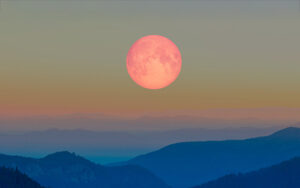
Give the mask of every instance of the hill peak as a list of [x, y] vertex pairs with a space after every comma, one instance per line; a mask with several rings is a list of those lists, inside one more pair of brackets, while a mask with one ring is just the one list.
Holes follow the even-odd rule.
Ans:
[[79, 156], [78, 156], [74, 153], [72, 153], [68, 151], [63, 151], [59, 152], [56, 152], [52, 154], [50, 154], [40, 160], [45, 161], [49, 161], [57, 163], [63, 162], [68, 163], [81, 162], [90, 163], [89, 161]]
[[289, 138], [296, 138], [294, 137], [300, 138], [300, 128], [296, 127], [287, 127], [289, 128], [285, 128], [276, 132], [269, 136], [274, 137]]
[[[72, 187], [74, 188], [89, 187], [116, 188], [121, 187], [144, 188], [150, 188], [154, 187], [161, 188], [169, 187], [164, 182], [147, 170], [143, 168], [136, 168], [128, 166], [116, 167], [105, 167], [91, 162], [73, 153], [66, 151], [60, 151], [62, 152], [57, 152], [40, 159], [33, 159], [21, 160], [18, 158], [11, 156], [0, 158], [0, 166], [7, 166], [14, 169], [17, 167], [23, 173], [25, 173], [32, 177], [38, 182], [48, 187]], [[1, 173], [0, 175], [0, 187], [9, 187], [7, 186], [1, 186]], [[8, 179], [3, 175], [4, 180]]]
[[56, 152], [48, 155], [44, 158], [54, 158], [52, 157], [58, 158], [56, 157], [60, 158], [64, 157], [62, 158], [67, 157], [76, 157], [76, 154], [74, 153], [72, 153], [68, 151], [59, 151], [61, 152]]

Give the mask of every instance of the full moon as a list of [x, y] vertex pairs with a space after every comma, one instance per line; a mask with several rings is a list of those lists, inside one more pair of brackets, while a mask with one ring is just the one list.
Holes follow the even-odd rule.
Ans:
[[130, 49], [127, 56], [127, 69], [130, 76], [137, 84], [145, 88], [150, 89], [160, 89], [166, 87], [176, 80], [181, 70], [182, 61], [180, 52], [177, 46], [169, 39], [165, 37], [158, 35], [150, 35], [141, 38], [134, 43]]

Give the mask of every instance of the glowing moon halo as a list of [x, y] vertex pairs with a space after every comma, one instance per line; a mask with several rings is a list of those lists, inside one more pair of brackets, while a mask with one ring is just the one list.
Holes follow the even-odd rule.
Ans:
[[158, 35], [150, 35], [141, 38], [134, 43], [130, 49], [127, 56], [127, 69], [130, 76], [137, 84], [145, 88], [150, 89], [160, 89], [166, 87], [176, 80], [180, 72], [182, 63], [181, 54], [177, 47], [172, 41], [165, 37]]

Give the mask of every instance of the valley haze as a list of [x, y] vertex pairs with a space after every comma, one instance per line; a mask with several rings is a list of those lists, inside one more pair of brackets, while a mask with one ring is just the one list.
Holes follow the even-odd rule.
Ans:
[[230, 120], [180, 116], [172, 118], [166, 117], [143, 117], [134, 119], [122, 118], [114, 118], [106, 117], [98, 118], [87, 116], [71, 115], [73, 116], [51, 117], [0, 118], [0, 125], [1, 129], [0, 136], [0, 142], [1, 152], [9, 154], [18, 154], [23, 156], [36, 157], [41, 157], [49, 153], [65, 150], [76, 152], [97, 163], [108, 163], [122, 161], [160, 148], [167, 145], [178, 142], [235, 139], [243, 139], [247, 138], [267, 135], [275, 131], [288, 126], [297, 126], [297, 122], [288, 120], [275, 121], [252, 119], [242, 119]]

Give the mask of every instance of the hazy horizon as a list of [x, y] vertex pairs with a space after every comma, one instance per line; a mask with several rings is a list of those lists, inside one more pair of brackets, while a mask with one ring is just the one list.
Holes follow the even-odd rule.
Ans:
[[[216, 129], [208, 128], [190, 128], [170, 130], [124, 131], [126, 130], [112, 131], [92, 131], [81, 129], [70, 129], [66, 130], [60, 129], [52, 129], [41, 131], [9, 132], [0, 131], [0, 144], [1, 150], [0, 154], [16, 155], [28, 157], [41, 158], [56, 152], [65, 151], [74, 152], [88, 159], [97, 163], [103, 164], [128, 160], [137, 156], [157, 150], [168, 145], [183, 142], [206, 141], [238, 140], [269, 135], [277, 131], [290, 126], [280, 126], [276, 127], [229, 127]], [[300, 124], [294, 126], [300, 127]]]

